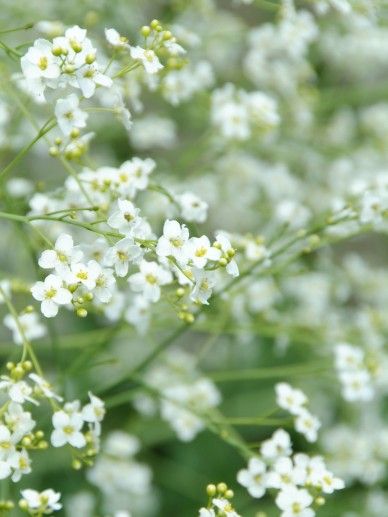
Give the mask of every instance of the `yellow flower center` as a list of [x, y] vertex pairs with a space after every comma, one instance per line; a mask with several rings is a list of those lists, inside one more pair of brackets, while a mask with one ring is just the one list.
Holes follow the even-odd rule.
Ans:
[[156, 284], [157, 283], [157, 279], [154, 275], [150, 274], [147, 274], [145, 277], [147, 282], [152, 285]]
[[53, 288], [50, 289], [46, 291], [45, 292], [45, 296], [47, 299], [51, 299], [57, 294], [57, 290]]
[[207, 249], [205, 247], [202, 247], [198, 248], [195, 252], [195, 256], [198, 257], [202, 257], [206, 255], [206, 253]]
[[38, 63], [38, 67], [43, 71], [47, 69], [48, 65], [48, 60], [46, 56], [42, 56], [41, 58], [40, 56]]

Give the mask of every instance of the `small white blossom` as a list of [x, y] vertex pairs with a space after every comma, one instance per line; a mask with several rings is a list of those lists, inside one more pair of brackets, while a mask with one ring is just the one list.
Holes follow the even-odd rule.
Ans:
[[74, 94], [70, 94], [69, 96], [63, 99], [58, 99], [55, 106], [55, 114], [59, 127], [65, 136], [70, 134], [73, 128], [82, 128], [86, 127], [86, 121], [89, 114], [83, 111], [79, 108], [79, 98]]
[[131, 57], [136, 60], [140, 60], [144, 67], [145, 71], [149, 74], [155, 74], [159, 72], [163, 67], [158, 58], [153, 50], [149, 49], [145, 49], [139, 46], [130, 48]]
[[25, 489], [21, 491], [22, 499], [27, 505], [29, 511], [36, 515], [50, 514], [55, 511], [62, 509], [62, 505], [59, 501], [62, 494], [58, 493], [51, 489], [47, 489], [41, 492], [36, 491], [31, 489]]
[[72, 298], [70, 291], [63, 287], [62, 279], [52, 274], [47, 276], [43, 282], [39, 281], [31, 288], [32, 295], [36, 300], [41, 301], [41, 310], [44, 316], [48, 317], [53, 317], [57, 315], [59, 305], [65, 305], [70, 303]]
[[105, 255], [104, 260], [105, 265], [114, 267], [116, 274], [120, 277], [126, 276], [128, 272], [129, 264], [138, 262], [142, 254], [141, 248], [135, 244], [132, 238], [127, 237], [116, 243], [113, 247], [108, 249]]
[[261, 498], [265, 494], [267, 485], [267, 479], [266, 464], [258, 458], [251, 458], [248, 463], [247, 469], [243, 469], [238, 472], [237, 477], [237, 481], [248, 490], [249, 494], [253, 497], [257, 498]]
[[140, 271], [130, 276], [128, 280], [132, 290], [136, 292], [141, 292], [145, 299], [151, 302], [156, 302], [159, 300], [161, 292], [160, 286], [166, 285], [172, 281], [172, 276], [170, 272], [155, 262], [148, 262], [144, 260], [139, 265]]
[[54, 430], [51, 435], [51, 442], [54, 447], [61, 447], [67, 443], [76, 448], [83, 448], [86, 444], [85, 437], [81, 431], [84, 421], [81, 415], [76, 412], [69, 414], [66, 412], [61, 410], [54, 413], [52, 419]]
[[161, 257], [174, 257], [180, 265], [186, 264], [189, 257], [188, 253], [189, 253], [187, 242], [189, 238], [189, 231], [185, 225], [180, 225], [176, 220], [166, 220], [163, 229], [163, 235], [159, 238], [156, 250], [157, 254]]

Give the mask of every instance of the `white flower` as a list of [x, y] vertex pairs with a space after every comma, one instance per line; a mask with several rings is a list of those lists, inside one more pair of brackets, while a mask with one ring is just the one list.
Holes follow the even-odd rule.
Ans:
[[150, 318], [151, 314], [150, 307], [150, 302], [142, 296], [135, 296], [132, 305], [128, 307], [125, 313], [124, 317], [127, 322], [133, 325], [140, 334], [145, 334], [149, 327]]
[[271, 128], [276, 126], [280, 123], [280, 118], [277, 109], [277, 104], [275, 100], [264, 93], [258, 91], [256, 92], [252, 92], [246, 95], [245, 99], [248, 109], [249, 115], [253, 122], [264, 128]]
[[194, 301], [203, 304], [208, 305], [208, 300], [212, 294], [212, 290], [216, 283], [214, 271], [207, 271], [200, 269], [194, 268], [193, 272], [195, 284], [191, 293], [190, 298]]
[[87, 263], [88, 264], [78, 263], [72, 264], [69, 272], [66, 278], [67, 284], [81, 284], [89, 290], [93, 290], [96, 286], [96, 282], [99, 275], [100, 275], [101, 269], [100, 265], [96, 261], [92, 260]]
[[99, 71], [98, 63], [94, 63], [89, 65], [86, 65], [76, 71], [76, 83], [81, 90], [84, 97], [88, 98], [92, 97], [95, 92], [97, 86], [101, 86], [109, 88], [113, 85], [112, 79]]
[[61, 234], [57, 239], [53, 250], [45, 250], [41, 255], [38, 262], [40, 267], [46, 269], [55, 269], [60, 274], [67, 272], [71, 264], [79, 262], [82, 258], [83, 254], [79, 249], [75, 248], [72, 237], [67, 234]]
[[[18, 315], [18, 321], [16, 321], [13, 315], [9, 314], [4, 317], [4, 325], [9, 329], [10, 329], [13, 335], [13, 341], [20, 346], [23, 342], [23, 336], [28, 340], [38, 339], [46, 335], [46, 327], [42, 325], [37, 314], [35, 312], [31, 312]], [[23, 334], [22, 336], [21, 330]]]
[[209, 260], [218, 261], [221, 257], [221, 252], [219, 249], [212, 247], [209, 240], [207, 236], [203, 236], [198, 238], [194, 237], [189, 240], [189, 245], [188, 247], [190, 255], [190, 259], [192, 263], [195, 267], [200, 269], [204, 268]]
[[267, 479], [266, 466], [264, 462], [257, 458], [250, 458], [247, 469], [240, 470], [237, 474], [237, 480], [242, 486], [246, 487], [248, 491], [251, 496], [256, 498], [260, 498], [266, 493]]
[[7, 460], [10, 454], [14, 452], [15, 448], [15, 440], [11, 434], [11, 433], [7, 426], [3, 425], [0, 425], [0, 460]]
[[281, 517], [313, 517], [316, 513], [309, 507], [314, 500], [307, 490], [303, 489], [298, 489], [293, 486], [289, 487], [285, 488], [276, 496], [276, 505], [282, 510]]
[[51, 442], [54, 447], [61, 447], [67, 443], [76, 448], [83, 448], [86, 444], [85, 437], [81, 431], [84, 421], [81, 415], [76, 412], [69, 414], [61, 410], [54, 413], [52, 419], [54, 430], [51, 435]]
[[58, 502], [62, 494], [56, 492], [51, 489], [47, 489], [41, 492], [36, 491], [31, 489], [26, 489], [21, 491], [22, 498], [27, 504], [29, 509], [34, 515], [39, 514], [49, 514], [62, 508], [62, 504]]
[[142, 254], [141, 248], [135, 244], [132, 238], [127, 237], [116, 243], [113, 247], [108, 249], [105, 255], [104, 260], [105, 265], [110, 266], [114, 266], [116, 274], [120, 277], [126, 276], [128, 272], [129, 264], [137, 262], [140, 258]]
[[86, 119], [88, 118], [88, 114], [79, 108], [79, 98], [74, 94], [70, 94], [69, 96], [63, 99], [58, 99], [55, 106], [55, 114], [59, 127], [65, 136], [70, 135], [73, 128], [84, 128], [86, 125]]
[[300, 411], [297, 416], [295, 420], [295, 427], [296, 431], [303, 434], [309, 442], [315, 442], [317, 439], [317, 432], [320, 428], [321, 424], [318, 418], [312, 415], [308, 410], [304, 409], [305, 410]]
[[301, 390], [293, 388], [287, 383], [279, 383], [275, 385], [275, 389], [277, 400], [277, 404], [282, 408], [290, 412], [291, 414], [296, 415], [300, 414], [304, 410], [303, 406], [307, 403], [307, 398]]
[[59, 396], [53, 391], [51, 386], [45, 379], [34, 373], [31, 373], [29, 376], [30, 379], [35, 382], [40, 391], [44, 394], [43, 395], [49, 399], [54, 399], [60, 402], [62, 401], [62, 398]]
[[104, 444], [104, 450], [108, 455], [113, 456], [119, 459], [128, 459], [133, 457], [140, 449], [140, 442], [138, 438], [127, 433], [122, 431], [111, 431], [107, 437]]
[[131, 57], [136, 60], [140, 60], [142, 63], [146, 72], [149, 74], [155, 74], [159, 72], [163, 67], [158, 58], [153, 50], [149, 49], [144, 49], [139, 46], [130, 48]]
[[131, 236], [133, 230], [139, 223], [139, 217], [138, 217], [140, 210], [130, 201], [123, 199], [119, 199], [117, 202], [118, 206], [118, 210], [113, 213], [107, 220], [108, 225], [122, 233], [128, 236]]
[[35, 422], [32, 418], [30, 412], [24, 411], [22, 405], [21, 405], [12, 401], [9, 405], [4, 420], [10, 430], [11, 428], [16, 443], [26, 434], [30, 433], [35, 426]]
[[199, 513], [199, 517], [216, 517], [216, 515], [213, 509], [209, 509], [202, 507], [204, 508], [200, 508]]
[[31, 472], [30, 459], [26, 450], [22, 449], [21, 451], [14, 451], [9, 457], [7, 461], [14, 471], [11, 478], [13, 482], [17, 482], [21, 479], [22, 475], [27, 474]]
[[118, 170], [117, 183], [120, 194], [128, 196], [132, 198], [135, 196], [138, 190], [144, 190], [147, 188], [149, 181], [149, 176], [155, 168], [155, 161], [149, 158], [143, 160], [137, 157], [135, 157], [123, 163]]
[[105, 405], [103, 401], [94, 395], [90, 392], [87, 394], [89, 395], [90, 403], [84, 406], [82, 410], [82, 417], [84, 421], [90, 423], [94, 424], [98, 434], [100, 434], [100, 430], [101, 428], [100, 423], [103, 419], [105, 415]]
[[207, 216], [208, 204], [200, 199], [199, 197], [194, 194], [190, 192], [186, 192], [176, 197], [181, 209], [181, 214], [185, 221], [202, 223], [206, 220]]
[[324, 493], [330, 494], [337, 490], [343, 489], [346, 486], [343, 480], [334, 476], [331, 472], [323, 468], [319, 470], [315, 470], [313, 474], [310, 474], [310, 479], [314, 486], [320, 487]]
[[5, 376], [1, 376], [0, 386], [0, 390], [8, 390], [8, 395], [11, 401], [21, 404], [25, 403], [25, 401], [29, 401], [37, 405], [39, 404], [30, 396], [32, 393], [32, 388], [23, 380], [19, 381], [15, 381], [9, 377]]
[[34, 80], [42, 78], [45, 79], [55, 79], [59, 77], [60, 73], [60, 68], [57, 59], [52, 52], [52, 44], [48, 41], [44, 39], [37, 39], [32, 47], [30, 47], [25, 55], [21, 59], [21, 66], [23, 73], [27, 80]]
[[226, 270], [231, 276], [236, 277], [239, 275], [239, 271], [238, 266], [235, 260], [229, 258], [234, 255], [234, 251], [228, 238], [222, 233], [218, 233], [216, 236], [216, 242], [220, 244], [221, 249], [224, 254], [229, 260], [227, 265]]
[[95, 261], [95, 266], [97, 275], [95, 283], [96, 283], [93, 293], [100, 302], [104, 303], [108, 303], [111, 299], [113, 295], [115, 284], [116, 286], [116, 280], [113, 274], [113, 270], [109, 268], [103, 268]]
[[126, 49], [130, 48], [128, 43], [128, 39], [127, 38], [120, 35], [115, 29], [111, 28], [109, 29], [105, 29], [105, 35], [107, 42], [115, 48], [126, 48]]
[[337, 370], [352, 371], [356, 371], [363, 368], [364, 362], [364, 352], [359, 348], [355, 346], [351, 345], [347, 343], [338, 343], [335, 348], [335, 362]]
[[305, 478], [305, 470], [299, 467], [294, 467], [292, 460], [288, 457], [281, 457], [276, 460], [271, 470], [268, 475], [267, 480], [267, 486], [270, 488], [283, 489], [295, 485], [303, 485]]
[[166, 220], [163, 229], [163, 235], [159, 238], [156, 250], [157, 254], [161, 257], [174, 257], [180, 265], [185, 265], [188, 260], [188, 251], [187, 242], [189, 238], [189, 231], [185, 225], [180, 225], [176, 220]]
[[3, 460], [0, 459], [0, 480], [5, 479], [9, 477], [11, 473], [11, 464], [10, 466], [8, 459], [7, 461]]
[[160, 286], [166, 285], [172, 281], [172, 277], [171, 273], [157, 263], [155, 262], [148, 262], [144, 260], [139, 265], [140, 271], [132, 275], [127, 279], [133, 291], [142, 293], [146, 300], [151, 302], [155, 302], [159, 300], [161, 291]]
[[34, 185], [32, 181], [28, 179], [20, 177], [15, 177], [7, 181], [6, 188], [7, 191], [10, 196], [16, 198], [23, 198], [32, 194], [34, 190]]
[[31, 289], [32, 296], [37, 300], [42, 302], [41, 305], [41, 310], [44, 316], [48, 317], [53, 317], [57, 315], [58, 311], [58, 305], [65, 305], [70, 303], [72, 299], [72, 293], [62, 286], [62, 279], [52, 274], [50, 274], [45, 278], [44, 282], [39, 281], [35, 283]]
[[285, 456], [289, 456], [292, 451], [291, 445], [291, 441], [290, 437], [288, 433], [282, 429], [277, 429], [273, 434], [271, 438], [263, 442], [260, 449], [261, 455], [266, 459], [270, 460], [274, 460], [280, 457]]
[[221, 515], [225, 515], [225, 517], [240, 517], [235, 511], [232, 506], [229, 500], [228, 499], [218, 498], [214, 498], [212, 501], [213, 505], [221, 512]]
[[342, 393], [344, 398], [349, 402], [364, 401], [368, 401], [372, 399], [374, 395], [374, 390], [371, 384], [371, 378], [369, 373], [365, 370], [359, 370], [361, 371], [347, 372], [345, 371], [340, 373], [340, 380], [343, 385]]

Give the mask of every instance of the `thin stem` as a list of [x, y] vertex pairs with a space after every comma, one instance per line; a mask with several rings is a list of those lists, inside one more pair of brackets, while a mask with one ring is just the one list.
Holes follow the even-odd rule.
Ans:
[[9, 299], [4, 290], [0, 284], [0, 293], [7, 307], [14, 319], [22, 340], [23, 344], [23, 352], [22, 361], [24, 360], [27, 353], [28, 353], [30, 357], [36, 371], [43, 378], [43, 372], [41, 368], [38, 360], [31, 344], [26, 337], [23, 327], [20, 322], [18, 313], [12, 303]]
[[19, 31], [28, 30], [34, 27], [34, 25], [33, 21], [22, 26], [15, 28], [10, 29], [0, 30], [0, 34], [6, 34]]
[[56, 123], [52, 123], [49, 125], [46, 123], [39, 131], [35, 138], [20, 151], [13, 159], [0, 173], [0, 179], [4, 180], [6, 176], [12, 169], [28, 152], [35, 144], [37, 142], [45, 135], [55, 127]]

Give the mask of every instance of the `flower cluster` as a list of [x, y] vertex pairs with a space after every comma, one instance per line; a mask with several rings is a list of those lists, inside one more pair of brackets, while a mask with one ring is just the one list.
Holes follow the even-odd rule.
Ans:
[[150, 498], [151, 484], [152, 474], [150, 468], [146, 465], [137, 461], [134, 457], [140, 450], [140, 443], [137, 438], [122, 431], [111, 431], [105, 438], [102, 445], [102, 451], [93, 467], [88, 472], [87, 477], [89, 482], [100, 490], [104, 497], [104, 507], [109, 511], [116, 510], [119, 517], [121, 510], [125, 516], [127, 511], [132, 511], [136, 506]]
[[335, 349], [335, 364], [342, 387], [342, 394], [345, 399], [350, 402], [363, 401], [368, 401], [372, 399], [374, 394], [371, 372], [371, 368], [368, 367], [364, 353], [361, 349], [347, 343], [339, 343]]
[[247, 469], [240, 470], [237, 476], [238, 482], [246, 488], [252, 497], [261, 498], [268, 489], [274, 489], [278, 491], [275, 501], [281, 512], [281, 517], [314, 517], [315, 511], [310, 507], [314, 504], [318, 507], [325, 503], [323, 494], [331, 494], [336, 490], [344, 488], [344, 482], [340, 479], [335, 477], [326, 467], [323, 458], [319, 456], [310, 457], [303, 453], [292, 454], [292, 444], [289, 434], [282, 429], [277, 429], [271, 438], [263, 442], [260, 449], [260, 457], [254, 457], [249, 460]]
[[[217, 478], [221, 470], [238, 476], [238, 507], [244, 515], [280, 513], [282, 517], [314, 517], [331, 493], [347, 488], [330, 501], [327, 515], [385, 516], [388, 500], [378, 488], [386, 483], [388, 456], [385, 401], [387, 393], [387, 276], [383, 255], [388, 226], [388, 104], [386, 100], [388, 33], [383, 6], [371, 0], [318, 0], [313, 2], [242, 0], [176, 2], [99, 2], [96, 9], [76, 0], [34, 2], [20, 0], [2, 5], [0, 124], [0, 219], [1, 223], [0, 334], [0, 478], [3, 484], [0, 514], [8, 515], [16, 506], [20, 491], [19, 510], [36, 517], [58, 511], [68, 516], [149, 517], [157, 514], [190, 515], [198, 508], [195, 483]], [[200, 517], [239, 517], [226, 483], [206, 486], [208, 499], [199, 510]], [[284, 429], [294, 429], [302, 448], [297, 449]], [[25, 23], [42, 15], [48, 18], [35, 24]], [[150, 6], [161, 20], [149, 20]], [[249, 466], [239, 471], [242, 456]], [[70, 463], [76, 472], [66, 475]]]
[[287, 383], [282, 382], [277, 384], [275, 387], [277, 402], [279, 406], [295, 416], [295, 420], [294, 423], [296, 431], [303, 434], [309, 442], [315, 442], [317, 439], [317, 432], [321, 424], [317, 417], [311, 414], [305, 406], [308, 401], [307, 397], [301, 390], [293, 388]]
[[19, 507], [33, 516], [48, 515], [62, 508], [62, 504], [59, 502], [61, 494], [51, 489], [46, 489], [41, 492], [31, 489], [25, 489], [21, 491], [22, 498], [19, 502]]
[[252, 129], [258, 128], [265, 132], [272, 129], [278, 125], [280, 121], [277, 109], [276, 101], [266, 94], [258, 91], [249, 93], [242, 90], [236, 90], [233, 84], [228, 83], [221, 89], [213, 91], [212, 100], [212, 108], [211, 115], [213, 124], [217, 127], [223, 137], [227, 139], [247, 140], [251, 135]]
[[[43, 97], [46, 88], [56, 89], [68, 86], [80, 89], [84, 98], [90, 98], [95, 92], [97, 86], [112, 87], [112, 79], [102, 72], [102, 68], [96, 59], [97, 52], [87, 35], [87, 31], [77, 25], [66, 30], [64, 36], [55, 37], [52, 42], [42, 39], [37, 39], [34, 44], [21, 59], [22, 71], [29, 90], [37, 97]], [[60, 114], [66, 107], [61, 104], [57, 108]], [[71, 103], [67, 108], [71, 107]]]
[[[205, 377], [200, 377], [195, 365], [194, 358], [188, 354], [178, 350], [171, 350], [160, 364], [150, 369], [143, 377], [149, 390], [136, 397], [134, 402], [136, 409], [147, 416], [152, 416], [159, 410], [162, 418], [169, 423], [179, 439], [186, 442], [193, 440], [199, 432], [205, 428], [206, 419], [214, 408], [221, 403], [221, 395], [213, 382]], [[154, 395], [160, 399], [159, 405]]]
[[232, 505], [231, 500], [234, 495], [233, 491], [223, 482], [216, 485], [210, 483], [206, 488], [206, 492], [209, 497], [209, 501], [207, 507], [200, 508], [199, 513], [199, 517], [221, 517], [225, 516], [230, 517], [240, 517]]

